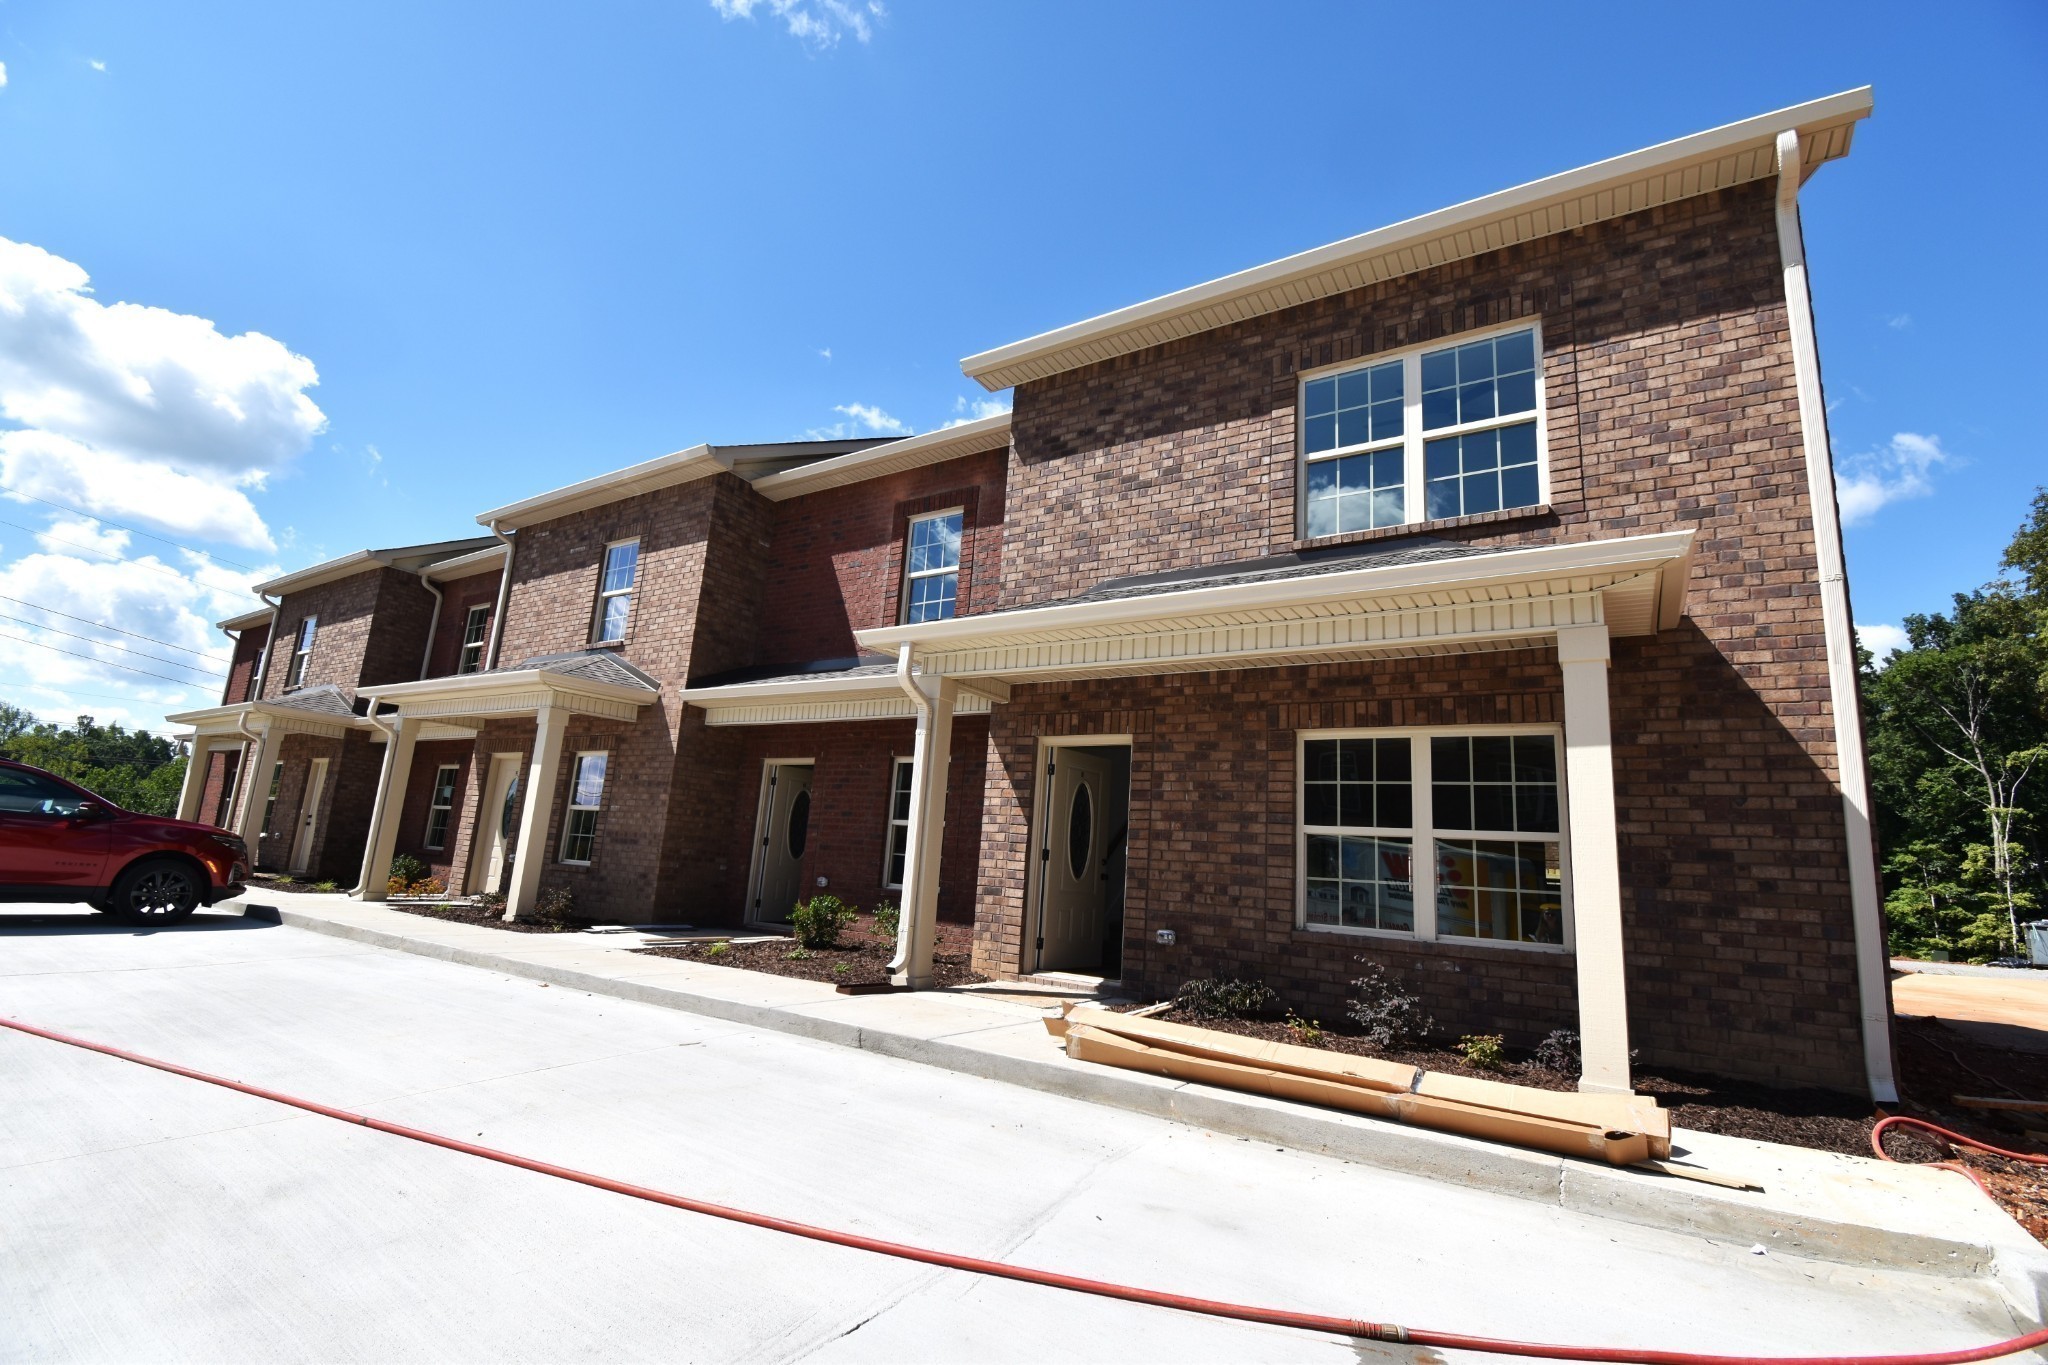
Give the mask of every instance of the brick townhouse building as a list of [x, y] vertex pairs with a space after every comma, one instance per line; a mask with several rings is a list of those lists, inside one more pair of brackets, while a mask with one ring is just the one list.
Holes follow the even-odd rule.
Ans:
[[[1892, 1096], [1890, 1018], [1840, 538], [1797, 200], [1806, 178], [1846, 153], [1872, 99], [1861, 89], [1567, 172], [969, 357], [967, 375], [1014, 398], [1013, 413], [903, 440], [694, 448], [484, 513], [487, 540], [378, 552], [278, 580], [279, 608], [243, 618], [229, 705], [188, 716], [206, 744], [247, 729], [258, 779], [285, 758], [271, 829], [305, 821], [292, 756], [331, 755], [334, 812], [305, 853], [378, 897], [392, 855], [419, 850], [458, 890], [502, 889], [515, 916], [557, 886], [606, 920], [773, 924], [819, 887], [861, 904], [901, 900], [898, 980], [926, 985], [936, 918], [972, 919], [975, 966], [989, 975], [1092, 974], [1153, 995], [1200, 976], [1260, 977], [1304, 1013], [1334, 1016], [1365, 961], [1412, 985], [1443, 1028], [1532, 1042], [1560, 1026], [1581, 1032], [1588, 1089], [1626, 1089], [1633, 1050], [1646, 1063]], [[294, 643], [323, 591], [393, 640], [320, 669]], [[194, 766], [187, 802], [198, 812], [224, 774]], [[256, 829], [257, 783], [244, 783], [239, 827]]]

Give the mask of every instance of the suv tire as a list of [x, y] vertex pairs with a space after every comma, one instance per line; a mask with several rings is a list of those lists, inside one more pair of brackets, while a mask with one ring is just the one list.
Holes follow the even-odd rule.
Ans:
[[183, 861], [173, 858], [150, 858], [137, 863], [123, 871], [114, 884], [110, 901], [111, 911], [128, 923], [152, 927], [172, 925], [189, 918], [202, 901], [203, 881]]

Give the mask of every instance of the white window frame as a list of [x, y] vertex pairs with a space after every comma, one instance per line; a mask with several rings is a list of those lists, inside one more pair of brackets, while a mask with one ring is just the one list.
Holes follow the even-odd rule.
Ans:
[[[1568, 955], [1575, 952], [1575, 921], [1564, 729], [1556, 725], [1460, 725], [1456, 726], [1323, 729], [1296, 731], [1294, 850], [1296, 890], [1295, 928], [1301, 932], [1446, 944], [1496, 950]], [[1561, 942], [1556, 944], [1437, 934], [1436, 839], [1535, 842], [1531, 834], [1512, 832], [1439, 831], [1434, 823], [1430, 738], [1548, 735], [1554, 738], [1558, 763], [1558, 824]], [[1351, 837], [1410, 838], [1414, 929], [1410, 931], [1315, 923], [1307, 921], [1306, 836], [1312, 833], [1336, 833]], [[1410, 739], [1412, 792], [1411, 823], [1406, 829], [1310, 827], [1306, 824], [1306, 744], [1313, 740], [1403, 738]]]
[[[1538, 503], [1481, 515], [1528, 514], [1550, 504], [1553, 492], [1547, 437], [1546, 355], [1541, 320], [1533, 317], [1435, 339], [1428, 342], [1299, 372], [1296, 395], [1297, 529], [1298, 539], [1328, 541], [1372, 533], [1390, 534], [1389, 528], [1335, 532], [1312, 537], [1307, 526], [1309, 465], [1390, 449], [1403, 450], [1404, 520], [1394, 526], [1415, 527], [1428, 523], [1425, 448], [1428, 441], [1497, 429], [1534, 420], [1537, 446]], [[1533, 412], [1483, 419], [1423, 432], [1422, 422], [1421, 356], [1520, 331], [1533, 332], [1535, 363], [1535, 407]], [[1312, 381], [1396, 362], [1404, 366], [1402, 436], [1319, 451], [1311, 458], [1306, 449], [1306, 388]]]
[[[590, 866], [594, 860], [595, 839], [598, 817], [603, 807], [604, 790], [609, 780], [609, 750], [588, 750], [576, 752], [569, 773], [569, 786], [566, 794], [564, 818], [557, 858], [559, 863], [576, 866]], [[596, 804], [584, 805], [576, 802], [579, 775], [583, 760], [589, 757], [603, 757], [606, 761], [604, 777], [601, 781]], [[589, 856], [578, 858], [569, 857], [571, 840], [580, 836], [575, 833], [576, 815], [585, 812], [589, 814]]]
[[487, 646], [490, 615], [493, 609], [490, 603], [472, 605], [465, 614], [463, 633], [459, 647], [456, 673], [460, 675], [478, 672], [481, 668], [484, 651]]
[[[455, 799], [455, 787], [459, 778], [460, 764], [437, 765], [430, 793], [426, 828], [423, 834], [422, 847], [431, 850], [444, 850], [448, 828], [452, 822]], [[442, 774], [450, 775], [446, 787], [449, 799], [445, 805], [438, 800], [443, 789]], [[435, 827], [437, 815], [441, 816], [440, 836], [437, 842]]]
[[[959, 578], [965, 557], [967, 528], [964, 505], [918, 515], [907, 520], [903, 542], [903, 579], [900, 592], [899, 623], [908, 623], [913, 583], [920, 580], [951, 575], [955, 578], [954, 617], [960, 615]], [[915, 528], [920, 524], [949, 517], [959, 517], [961, 522], [959, 543], [960, 553], [954, 564], [949, 567], [913, 572], [910, 567], [911, 548], [915, 538]]]
[[288, 670], [286, 688], [293, 689], [303, 685], [317, 631], [318, 615], [307, 615], [300, 620], [294, 641], [292, 654]]
[[908, 814], [899, 819], [896, 815], [896, 800], [902, 775], [913, 770], [913, 758], [906, 756], [892, 756], [887, 813], [888, 818], [885, 825], [884, 856], [881, 885], [886, 890], [901, 891], [901, 880], [890, 880], [894, 860], [897, 831], [902, 830], [905, 864], [907, 869], [909, 820]]
[[[639, 553], [640, 537], [635, 536], [607, 542], [598, 566], [597, 596], [590, 631], [592, 644], [615, 644], [624, 642], [626, 631], [630, 631], [632, 619], [632, 598], [636, 592], [641, 561]], [[636, 548], [632, 580], [623, 588], [609, 589], [605, 585], [612, 550], [630, 545]], [[616, 637], [606, 637], [604, 629], [608, 603], [612, 600], [621, 597], [627, 599], [627, 619], [620, 635]]]
[[259, 830], [259, 837], [267, 837], [271, 832], [271, 823], [277, 802], [280, 798], [285, 761], [280, 759], [274, 762], [265, 800], [264, 812]]

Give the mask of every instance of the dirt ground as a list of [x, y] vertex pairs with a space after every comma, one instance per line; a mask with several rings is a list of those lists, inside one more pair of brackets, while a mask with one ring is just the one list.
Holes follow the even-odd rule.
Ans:
[[[862, 914], [841, 934], [839, 947], [800, 950], [792, 937], [749, 943], [726, 942], [723, 951], [714, 951], [713, 941], [651, 947], [639, 950], [645, 953], [843, 985], [884, 984], [888, 979], [887, 965], [893, 954], [894, 938], [877, 935], [874, 916]], [[934, 955], [934, 978], [939, 987], [960, 986], [988, 980], [970, 969], [972, 925], [942, 922], [937, 925], [937, 943]]]
[[503, 919], [503, 908], [461, 903], [435, 903], [386, 901], [385, 908], [427, 917], [520, 933], [547, 934], [582, 931], [590, 921], [575, 920], [549, 921], [524, 920], [508, 922]]

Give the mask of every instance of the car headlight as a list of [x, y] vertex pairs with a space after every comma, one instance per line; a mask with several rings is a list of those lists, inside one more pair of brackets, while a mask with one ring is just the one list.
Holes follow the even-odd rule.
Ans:
[[214, 833], [208, 836], [218, 843], [226, 847], [239, 856], [246, 856], [246, 843], [240, 836], [226, 833]]

